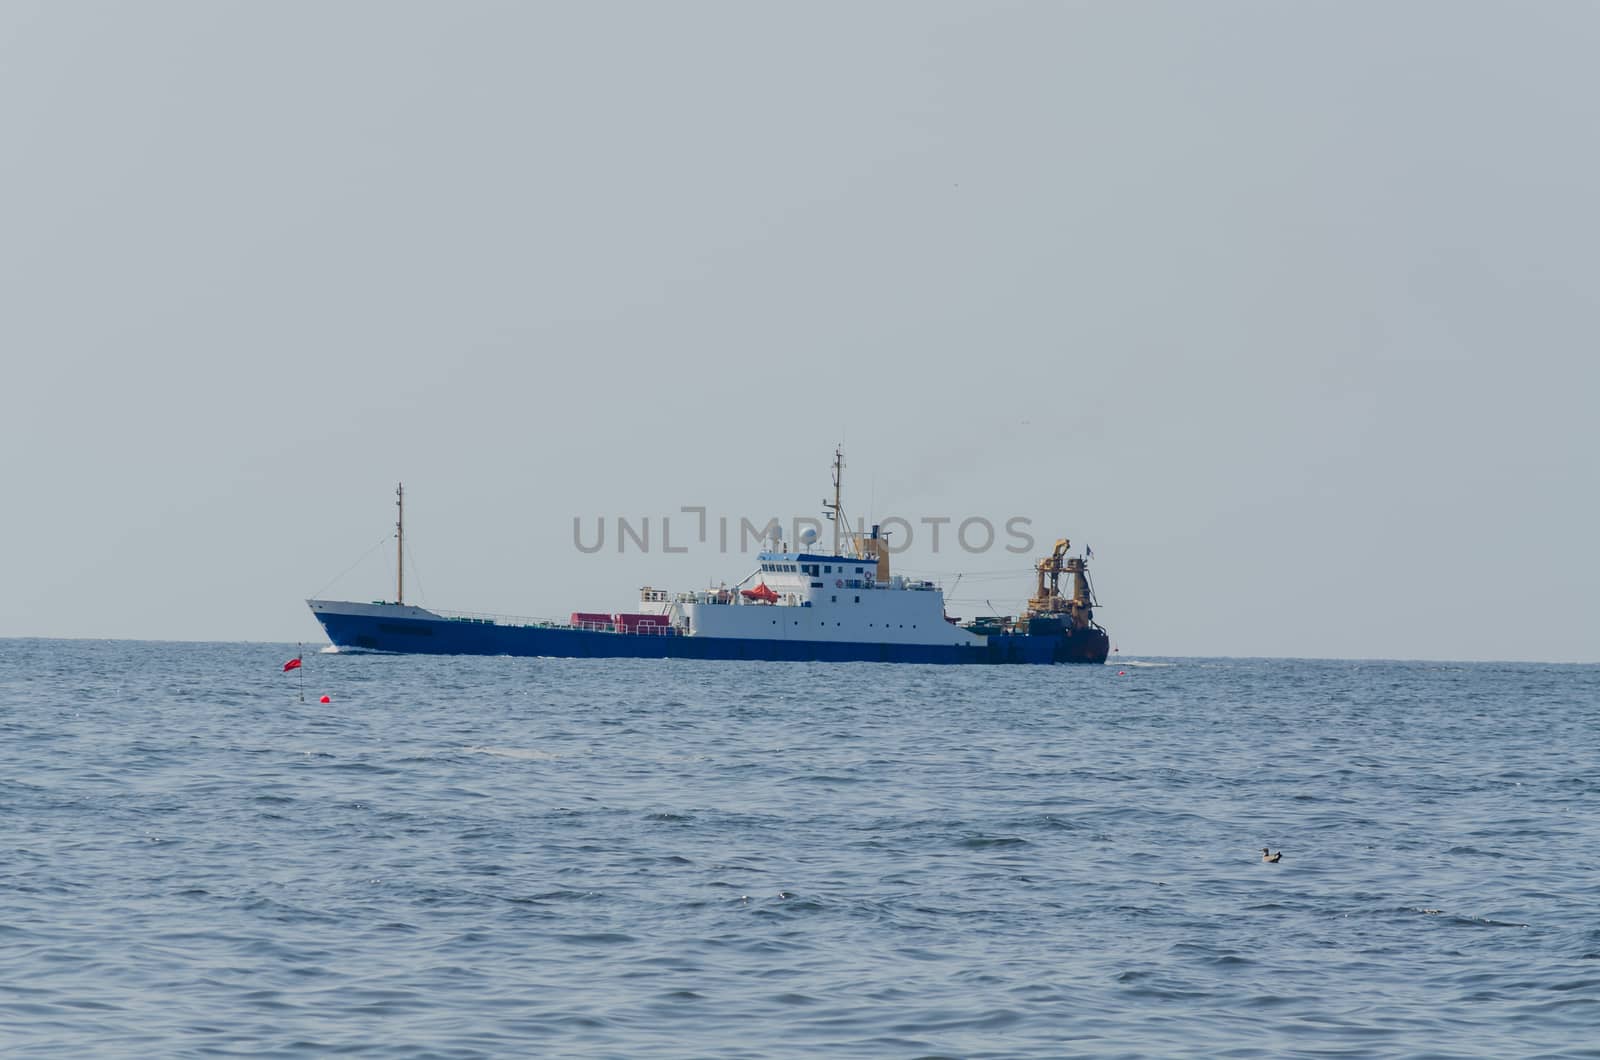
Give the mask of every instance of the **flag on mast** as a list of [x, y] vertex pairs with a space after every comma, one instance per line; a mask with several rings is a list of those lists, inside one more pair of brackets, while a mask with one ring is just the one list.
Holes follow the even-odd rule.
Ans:
[[302, 666], [302, 658], [298, 656], [286, 662], [283, 666], [283, 672], [287, 672], [291, 670], [297, 669]]

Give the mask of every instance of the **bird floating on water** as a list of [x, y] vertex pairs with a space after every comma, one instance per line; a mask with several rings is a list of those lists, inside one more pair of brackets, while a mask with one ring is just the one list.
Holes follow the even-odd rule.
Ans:
[[1262, 850], [1262, 861], [1270, 863], [1276, 863], [1280, 861], [1282, 857], [1282, 851], [1275, 853], [1270, 853], [1268, 848], [1264, 847]]

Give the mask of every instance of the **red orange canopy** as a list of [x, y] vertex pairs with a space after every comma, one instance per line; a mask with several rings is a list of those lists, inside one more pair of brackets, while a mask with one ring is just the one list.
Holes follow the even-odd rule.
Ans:
[[762, 581], [753, 589], [742, 590], [742, 594], [745, 598], [770, 603], [776, 602], [779, 595]]

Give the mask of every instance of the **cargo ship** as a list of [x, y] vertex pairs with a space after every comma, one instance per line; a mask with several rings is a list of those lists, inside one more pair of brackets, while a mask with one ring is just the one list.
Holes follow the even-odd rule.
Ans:
[[[986, 664], [1105, 663], [1111, 646], [1107, 632], [1094, 620], [1095, 601], [1084, 555], [1071, 555], [1069, 539], [1056, 540], [1052, 553], [1036, 562], [1036, 590], [1019, 615], [982, 618], [964, 623], [947, 615], [943, 590], [933, 582], [891, 573], [887, 540], [877, 525], [850, 530], [842, 504], [842, 453], [836, 451], [833, 469], [834, 500], [822, 502], [834, 530], [832, 551], [817, 550], [815, 529], [805, 528], [794, 546], [774, 538], [758, 557], [758, 568], [735, 586], [678, 593], [648, 586], [641, 589], [636, 611], [575, 611], [564, 621], [510, 618], [424, 608], [404, 602], [404, 489], [398, 486], [396, 600], [370, 603], [311, 599], [306, 602], [335, 647], [341, 651], [600, 658], [675, 658], [720, 660]], [[1070, 592], [1062, 592], [1062, 576], [1070, 577]]]

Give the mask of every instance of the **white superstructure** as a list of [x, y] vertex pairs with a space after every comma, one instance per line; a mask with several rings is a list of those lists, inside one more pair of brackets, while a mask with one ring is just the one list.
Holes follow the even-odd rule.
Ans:
[[[987, 638], [956, 626], [945, 614], [943, 591], [931, 582], [910, 580], [890, 575], [887, 545], [877, 526], [847, 534], [841, 495], [843, 453], [836, 450], [833, 476], [834, 502], [823, 501], [835, 528], [833, 556], [779, 548], [759, 554], [759, 569], [737, 587], [673, 595], [648, 586], [641, 590], [640, 613], [663, 616], [678, 634], [695, 637], [818, 641], [904, 645], [983, 646]], [[817, 535], [809, 527], [801, 535], [802, 547], [814, 545]], [[740, 588], [758, 577], [755, 589]], [[840, 554], [846, 542], [852, 555]]]
[[723, 589], [673, 594], [649, 587], [641, 591], [640, 612], [663, 615], [686, 636], [898, 644], [982, 646], [987, 639], [954, 625], [945, 615], [943, 592], [932, 583], [893, 576], [882, 582], [877, 577], [878, 561], [855, 557], [819, 555], [801, 552], [777, 551], [761, 553], [757, 589], [746, 591]]

